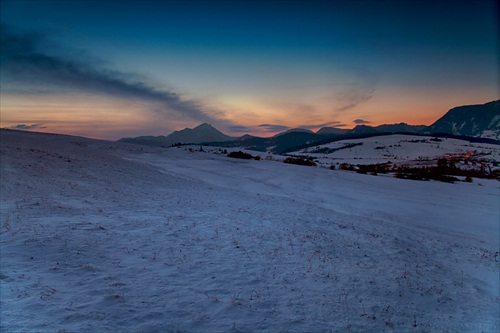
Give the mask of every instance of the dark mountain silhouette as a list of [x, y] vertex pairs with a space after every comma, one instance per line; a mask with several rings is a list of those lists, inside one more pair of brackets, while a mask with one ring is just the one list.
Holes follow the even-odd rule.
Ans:
[[396, 133], [400, 132], [409, 133], [422, 133], [422, 131], [426, 130], [428, 126], [422, 125], [409, 125], [405, 123], [401, 123], [397, 124], [386, 124], [375, 127], [375, 129], [379, 132], [387, 132]]
[[334, 141], [345, 139], [351, 139], [396, 133], [436, 135], [456, 137], [473, 137], [487, 140], [492, 139], [496, 140], [500, 139], [500, 100], [480, 105], [474, 105], [457, 107], [452, 109], [430, 126], [420, 125], [409, 125], [405, 123], [393, 124], [386, 124], [378, 126], [359, 125], [351, 129], [343, 129], [331, 127], [323, 127], [315, 133], [305, 129], [293, 129], [282, 132], [272, 137], [264, 138], [247, 135], [237, 138], [229, 137], [208, 124], [202, 124], [193, 129], [187, 128], [183, 130], [174, 132], [167, 136], [145, 136], [121, 139], [118, 141], [154, 146], [167, 147], [177, 143], [188, 144], [206, 144], [230, 147], [238, 147], [260, 151], [269, 150], [276, 153], [285, 153], [309, 146], [328, 143]]
[[232, 140], [235, 138], [226, 135], [221, 132], [209, 124], [204, 123], [192, 129], [186, 128], [180, 131], [176, 131], [169, 135], [167, 138], [175, 143], [175, 142], [186, 143], [198, 143], [219, 141], [220, 142]]
[[308, 143], [316, 142], [322, 138], [321, 136], [316, 134], [312, 132], [298, 131], [292, 131], [273, 137], [272, 139], [271, 146], [275, 146], [272, 151], [276, 153], [283, 153], [294, 150], [295, 147]]
[[366, 125], [357, 125], [348, 133], [353, 134], [367, 134], [378, 133], [378, 132], [374, 127]]
[[500, 99], [486, 104], [461, 106], [453, 108], [429, 127], [427, 132], [432, 133], [447, 133], [457, 135], [488, 138], [500, 139]]
[[351, 130], [347, 129], [343, 129], [334, 127], [323, 127], [316, 132], [316, 134], [321, 135], [326, 135], [324, 136], [331, 135], [340, 135], [348, 133]]
[[310, 130], [301, 128], [291, 128], [293, 129], [289, 129], [283, 132], [281, 132], [275, 135], [274, 137], [278, 137], [289, 133], [305, 133], [314, 134], [314, 132]]
[[250, 135], [248, 134], [246, 134], [244, 135], [238, 139], [241, 140], [248, 140], [253, 139], [258, 137]]
[[204, 123], [192, 129], [188, 128], [179, 131], [175, 131], [167, 136], [144, 136], [133, 138], [123, 138], [118, 141], [124, 142], [155, 146], [166, 147], [179, 143], [184, 144], [196, 144], [212, 142], [222, 142], [232, 140], [236, 139], [235, 138], [225, 135], [209, 124]]
[[275, 136], [267, 138], [256, 137], [252, 137], [242, 140], [241, 138], [236, 140], [223, 142], [212, 142], [211, 145], [222, 145], [226, 147], [239, 147], [251, 150], [260, 151], [264, 152], [268, 149], [276, 153], [284, 153], [295, 150], [293, 148], [306, 144], [310, 144], [314, 142], [318, 142], [319, 140], [324, 139], [324, 137], [309, 131], [288, 131], [285, 133], [281, 133]]
[[405, 123], [401, 123], [397, 124], [385, 124], [374, 127], [366, 125], [358, 125], [351, 130], [346, 133], [354, 134], [363, 134], [386, 133], [421, 133], [427, 129], [428, 127], [424, 125], [409, 125]]

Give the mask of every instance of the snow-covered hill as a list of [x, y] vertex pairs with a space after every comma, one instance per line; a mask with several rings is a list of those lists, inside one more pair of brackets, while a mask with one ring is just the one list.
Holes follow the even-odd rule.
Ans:
[[450, 110], [429, 127], [428, 131], [432, 133], [439, 133], [439, 132], [478, 137], [488, 138], [500, 140], [500, 100], [496, 100], [488, 103], [476, 105], [469, 105], [457, 107]]
[[498, 181], [476, 180], [472, 183], [417, 182], [381, 176], [376, 177], [322, 168], [310, 168], [269, 161], [241, 160], [180, 148], [160, 149], [64, 136], [0, 130], [1, 286], [0, 323], [2, 332], [156, 332], [160, 331], [219, 332], [317, 332], [321, 331], [386, 332], [494, 332], [499, 330], [499, 230]]
[[368, 138], [336, 141], [328, 144], [311, 147], [292, 153], [298, 155], [307, 155], [327, 165], [344, 163], [355, 164], [373, 164], [390, 162], [396, 164], [418, 164], [435, 163], [438, 158], [448, 155], [474, 153], [477, 158], [483, 160], [500, 162], [500, 146], [495, 144], [477, 143], [457, 139], [395, 134]]

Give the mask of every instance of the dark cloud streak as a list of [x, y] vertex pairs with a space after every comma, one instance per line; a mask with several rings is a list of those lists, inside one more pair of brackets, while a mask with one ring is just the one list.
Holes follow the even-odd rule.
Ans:
[[275, 132], [281, 132], [290, 129], [290, 127], [282, 125], [270, 124], [259, 124], [261, 125], [254, 126], [250, 126], [236, 125], [228, 126], [228, 129], [233, 132], [242, 133], [246, 133], [261, 132], [263, 132], [261, 131], [274, 133]]
[[358, 125], [369, 124], [370, 122], [371, 121], [367, 121], [362, 119], [356, 119], [352, 121], [354, 122], [354, 123]]
[[16, 125], [8, 128], [11, 128], [9, 129], [27, 130], [38, 129], [42, 129], [46, 127], [42, 126], [41, 126], [37, 124], [25, 125], [27, 124], [18, 124]]
[[231, 125], [233, 126], [228, 126], [228, 130], [232, 132], [239, 133], [246, 133], [254, 131], [254, 128], [248, 126], [238, 125]]
[[344, 90], [338, 93], [336, 97], [338, 105], [335, 110], [337, 112], [341, 112], [346, 111], [366, 102], [372, 98], [375, 92], [379, 80], [377, 75], [365, 69], [352, 69], [354, 76], [357, 77], [356, 81], [348, 84]]
[[277, 132], [284, 131], [290, 129], [290, 127], [282, 125], [270, 124], [262, 124], [257, 126], [262, 129], [263, 129], [268, 132]]
[[340, 122], [335, 121], [333, 122], [317, 124], [301, 125], [300, 124], [299, 128], [303, 128], [312, 130], [313, 129], [317, 128], [330, 127], [339, 127], [346, 126], [346, 125]]
[[44, 84], [42, 88], [51, 92], [73, 90], [79, 92], [86, 92], [123, 98], [144, 100], [162, 105], [161, 111], [169, 115], [181, 116], [204, 122], [214, 122], [214, 118], [207, 114], [201, 105], [195, 101], [182, 99], [176, 92], [159, 90], [143, 82], [131, 81], [132, 76], [120, 72], [97, 68], [96, 66], [77, 59], [69, 59], [62, 55], [50, 55], [39, 48], [44, 36], [37, 34], [17, 33], [4, 23], [0, 25], [0, 40], [1, 50], [0, 67], [4, 83], [11, 84], [20, 83], [24, 86]]

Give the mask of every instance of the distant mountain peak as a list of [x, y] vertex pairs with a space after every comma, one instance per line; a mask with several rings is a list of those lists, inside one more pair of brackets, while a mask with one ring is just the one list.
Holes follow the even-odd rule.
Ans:
[[178, 143], [187, 144], [196, 144], [212, 142], [221, 142], [235, 139], [226, 135], [219, 131], [211, 125], [207, 123], [203, 123], [194, 128], [186, 128], [182, 130], [175, 131], [167, 136], [159, 136], [155, 137], [151, 136], [146, 136], [134, 138], [128, 138], [120, 139], [120, 141], [134, 143], [156, 146], [165, 147]]
[[431, 126], [419, 125], [409, 125], [403, 122], [376, 126], [358, 125], [351, 129], [346, 129], [331, 127], [323, 127], [315, 133], [307, 129], [301, 128], [289, 129], [269, 138], [260, 138], [247, 135], [237, 138], [227, 136], [208, 123], [203, 123], [192, 129], [188, 128], [174, 132], [168, 136], [146, 136], [134, 138], [125, 138], [120, 141], [156, 146], [167, 147], [177, 143], [190, 144], [195, 144], [215, 142], [222, 142], [240, 147], [244, 146], [263, 151], [271, 147], [277, 152], [284, 152], [293, 147], [308, 144], [315, 141], [322, 140], [336, 139], [340, 136], [361, 136], [394, 133], [409, 133], [422, 134], [445, 133], [454, 135], [476, 137], [500, 140], [500, 99], [489, 103], [474, 105], [468, 105], [452, 108]]
[[[208, 128], [215, 129], [211, 124], [205, 123], [203, 123], [199, 125], [192, 129], [195, 130]], [[187, 127], [186, 129], [188, 129]]]
[[316, 134], [321, 135], [341, 135], [346, 133], [350, 131], [349, 129], [345, 129], [334, 127], [321, 127], [316, 133]]
[[293, 128], [279, 133], [274, 136], [275, 137], [281, 136], [285, 134], [296, 132], [301, 132], [310, 133], [314, 134], [314, 132], [308, 129], [300, 128]]
[[181, 142], [182, 143], [193, 143], [195, 144], [207, 142], [226, 141], [234, 139], [233, 138], [224, 134], [211, 125], [207, 123], [203, 123], [192, 129], [188, 128], [179, 131], [175, 131], [166, 138], [173, 143]]
[[500, 100], [484, 103], [486, 104], [467, 105], [456, 107], [451, 109], [443, 116], [430, 126], [430, 133], [448, 133], [456, 135], [461, 135], [475, 137], [480, 137], [496, 139], [500, 139]]
[[257, 137], [252, 135], [246, 134], [244, 135], [238, 139], [241, 140], [249, 140]]

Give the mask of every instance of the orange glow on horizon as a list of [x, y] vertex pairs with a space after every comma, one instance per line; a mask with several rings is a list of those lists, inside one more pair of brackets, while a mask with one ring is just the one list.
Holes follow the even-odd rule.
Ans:
[[[289, 128], [305, 128], [315, 132], [324, 126], [351, 129], [357, 125], [354, 120], [359, 119], [364, 121], [366, 125], [375, 127], [384, 124], [395, 124], [403, 122], [409, 125], [430, 125], [440, 118], [450, 109], [456, 106], [482, 103], [465, 95], [460, 99], [455, 98], [453, 106], [448, 101], [452, 96], [430, 95], [427, 99], [417, 95], [410, 98], [405, 94], [385, 93], [382, 91], [366, 102], [344, 111], [336, 111], [332, 105], [319, 103], [308, 105], [290, 102], [285, 104], [258, 103], [249, 98], [233, 98], [229, 101], [219, 101], [223, 107], [214, 116], [214, 127], [228, 135], [238, 137], [246, 134], [262, 137], [270, 137], [282, 132]], [[168, 135], [174, 131], [198, 126], [201, 122], [190, 119], [172, 119], [153, 110], [156, 106], [143, 102], [118, 100], [101, 96], [72, 95], [54, 96], [26, 96], [3, 94], [0, 100], [1, 112], [0, 127], [13, 128], [24, 123], [27, 130], [83, 136], [92, 138], [114, 140], [124, 137], [147, 135]], [[243, 129], [233, 132], [228, 124], [240, 125]], [[284, 127], [274, 130], [272, 126], [261, 126], [264, 123]], [[485, 98], [483, 103], [492, 100]], [[218, 101], [212, 101], [216, 106]]]

